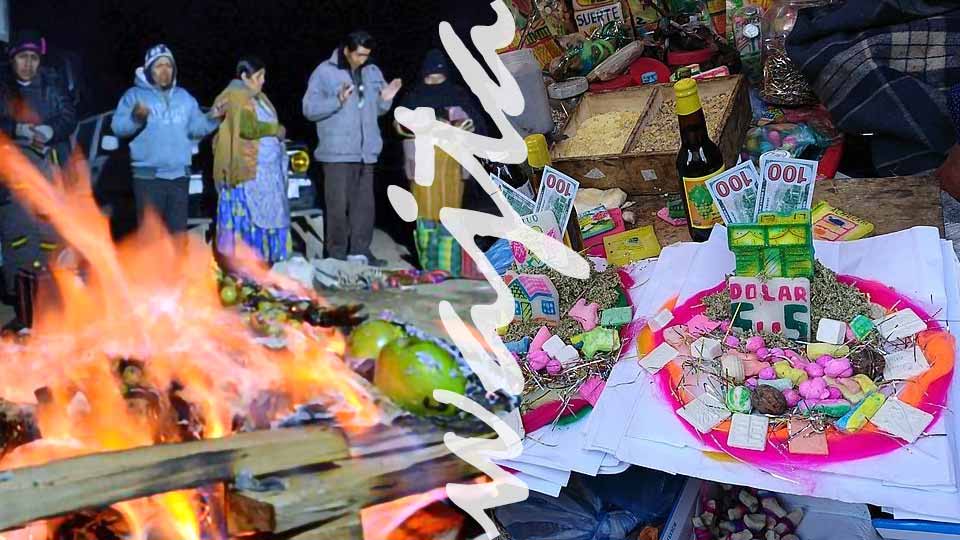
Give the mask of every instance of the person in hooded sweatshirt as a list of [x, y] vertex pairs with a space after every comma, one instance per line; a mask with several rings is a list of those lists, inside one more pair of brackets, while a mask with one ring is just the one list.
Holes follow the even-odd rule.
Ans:
[[132, 138], [130, 149], [133, 172], [133, 186], [138, 215], [142, 218], [147, 207], [153, 207], [171, 232], [178, 233], [186, 230], [188, 219], [189, 179], [193, 145], [217, 129], [226, 111], [226, 103], [217, 104], [205, 115], [195, 99], [188, 91], [176, 85], [177, 71], [174, 55], [167, 46], [161, 44], [153, 47], [146, 53], [144, 65], [136, 69], [134, 86], [123, 95], [113, 115], [112, 128], [114, 135], [123, 138]]
[[[426, 55], [421, 68], [421, 79], [413, 89], [400, 99], [399, 106], [414, 110], [421, 107], [432, 108], [438, 120], [480, 135], [487, 135], [487, 127], [485, 118], [476, 106], [472, 94], [452, 80], [447, 59], [443, 52], [432, 48]], [[438, 221], [440, 209], [444, 207], [463, 208], [465, 195], [469, 200], [473, 194], [469, 188], [482, 189], [471, 179], [464, 185], [464, 171], [457, 160], [435, 147], [434, 181], [429, 187], [415, 183], [415, 142], [412, 133], [395, 121], [395, 127], [400, 135], [406, 137], [404, 148], [406, 159], [405, 172], [411, 183], [411, 191], [418, 203], [418, 218]]]
[[[24, 155], [49, 179], [55, 167], [65, 164], [70, 157], [71, 147], [70, 138], [77, 125], [76, 112], [65, 85], [54, 69], [48, 69], [42, 63], [47, 51], [46, 40], [37, 32], [28, 30], [15, 34], [9, 45], [12, 72], [0, 87], [0, 129], [20, 147]], [[35, 271], [45, 265], [50, 254], [59, 248], [57, 235], [50, 225], [27, 210], [13, 198], [6, 187], [0, 186], [0, 240], [3, 256], [3, 275], [6, 295], [15, 297], [17, 273], [23, 270]]]
[[379, 68], [368, 61], [375, 45], [371, 35], [360, 30], [348, 35], [342, 46], [333, 52], [329, 59], [319, 65], [310, 76], [308, 87], [302, 101], [302, 112], [309, 121], [316, 123], [318, 143], [314, 156], [323, 166], [326, 210], [327, 255], [331, 258], [364, 262], [377, 266], [386, 264], [374, 256], [370, 249], [375, 221], [374, 168], [383, 146], [377, 118], [389, 112], [394, 98], [403, 84], [399, 78], [387, 84]]

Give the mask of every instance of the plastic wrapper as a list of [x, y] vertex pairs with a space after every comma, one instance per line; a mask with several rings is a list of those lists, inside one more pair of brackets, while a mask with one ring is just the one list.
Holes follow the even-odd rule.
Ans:
[[621, 474], [608, 477], [602, 476], [594, 478], [575, 475], [557, 498], [533, 492], [526, 501], [495, 509], [496, 519], [512, 537], [519, 540], [625, 540], [631, 532], [644, 525], [661, 523], [667, 518], [685, 479], [649, 469], [634, 467]]

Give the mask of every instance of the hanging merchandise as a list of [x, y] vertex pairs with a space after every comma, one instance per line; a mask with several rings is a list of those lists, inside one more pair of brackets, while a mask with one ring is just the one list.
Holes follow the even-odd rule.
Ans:
[[762, 36], [763, 74], [762, 78], [761, 97], [769, 103], [784, 105], [807, 105], [817, 103], [818, 99], [810, 84], [789, 57], [786, 51], [786, 40], [793, 28], [796, 21], [797, 13], [800, 9], [832, 4], [832, 0], [776, 0], [772, 7], [763, 15]]
[[596, 29], [612, 21], [625, 21], [626, 19], [622, 0], [573, 0], [574, 18], [579, 32], [585, 36], [590, 36], [594, 33]]
[[732, 18], [734, 39], [732, 42], [740, 55], [743, 72], [751, 83], [757, 84], [761, 82], [763, 74], [761, 46], [761, 36], [762, 18], [760, 9], [755, 6], [745, 6], [737, 9]]

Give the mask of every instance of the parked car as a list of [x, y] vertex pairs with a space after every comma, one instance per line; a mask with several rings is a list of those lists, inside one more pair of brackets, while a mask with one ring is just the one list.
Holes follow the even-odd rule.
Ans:
[[[81, 150], [89, 166], [90, 178], [97, 201], [110, 216], [114, 236], [119, 238], [135, 229], [136, 225], [135, 207], [131, 179], [128, 141], [112, 135], [111, 122], [114, 111], [110, 111], [80, 121], [74, 135], [75, 143]], [[191, 171], [189, 216], [191, 220], [213, 220], [215, 215], [217, 193], [212, 178], [212, 151], [208, 138], [194, 146], [194, 157]], [[293, 141], [287, 141], [289, 193], [291, 211], [312, 209], [316, 207], [316, 190], [308, 172], [311, 162], [307, 144]]]

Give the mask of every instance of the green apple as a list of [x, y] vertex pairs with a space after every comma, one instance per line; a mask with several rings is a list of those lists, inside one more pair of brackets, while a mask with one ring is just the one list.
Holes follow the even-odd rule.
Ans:
[[375, 366], [374, 383], [385, 395], [402, 408], [420, 416], [448, 416], [456, 413], [457, 409], [451, 405], [438, 403], [432, 396], [435, 389], [447, 390], [462, 395], [466, 390], [466, 379], [453, 356], [436, 344], [411, 338], [399, 338], [386, 345], [381, 352]]
[[383, 320], [370, 320], [361, 324], [353, 330], [349, 338], [348, 349], [348, 355], [358, 359], [377, 359], [381, 351], [388, 343], [405, 335], [403, 329], [399, 326]]
[[236, 304], [238, 300], [238, 294], [237, 290], [235, 286], [231, 284], [227, 284], [222, 287], [220, 291], [220, 295], [221, 303], [225, 306], [232, 306]]

